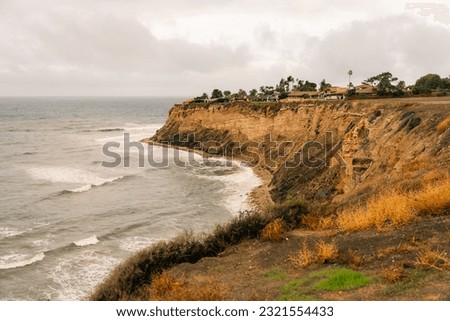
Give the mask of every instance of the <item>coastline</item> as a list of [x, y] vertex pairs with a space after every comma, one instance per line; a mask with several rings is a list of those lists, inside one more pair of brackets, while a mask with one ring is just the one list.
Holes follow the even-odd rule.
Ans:
[[[253, 190], [249, 193], [245, 202], [249, 205], [250, 209], [253, 210], [264, 212], [268, 206], [274, 203], [270, 195], [270, 185], [272, 178], [272, 174], [266, 169], [262, 167], [258, 166], [249, 166], [254, 174], [261, 182], [261, 184], [252, 189]], [[155, 141], [150, 138], [146, 138], [141, 140], [141, 142], [160, 147], [175, 149], [187, 152], [195, 153], [203, 157], [214, 157], [218, 158], [229, 159], [225, 156], [219, 156], [208, 153], [202, 150], [194, 149], [186, 147], [169, 144], [165, 144]], [[233, 160], [243, 161], [241, 159], [237, 158]]]

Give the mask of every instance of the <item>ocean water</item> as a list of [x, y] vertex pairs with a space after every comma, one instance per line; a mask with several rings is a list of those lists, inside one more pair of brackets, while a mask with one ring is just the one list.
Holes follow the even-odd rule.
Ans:
[[[2, 97], [0, 104], [0, 300], [82, 300], [105, 277], [112, 268], [134, 252], [155, 242], [172, 237], [184, 231], [207, 232], [217, 224], [226, 222], [247, 207], [247, 194], [260, 183], [250, 168], [221, 159], [214, 159], [205, 165], [200, 156], [184, 152], [148, 146], [139, 142], [142, 138], [150, 137], [165, 121], [171, 106], [182, 98], [79, 98], [10, 98]], [[121, 162], [116, 166], [104, 166], [113, 162], [119, 156]], [[153, 161], [164, 165], [156, 166], [146, 161], [150, 154]], [[144, 159], [144, 167], [139, 164], [140, 157]], [[109, 154], [104, 153], [105, 143], [108, 148]]]

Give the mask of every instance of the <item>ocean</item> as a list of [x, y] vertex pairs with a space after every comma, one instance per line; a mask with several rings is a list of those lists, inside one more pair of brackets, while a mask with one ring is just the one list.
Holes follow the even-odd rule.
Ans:
[[170, 108], [183, 98], [131, 97], [93, 97], [15, 98], [1, 97], [0, 105], [0, 300], [83, 300], [115, 266], [138, 250], [186, 231], [209, 232], [215, 225], [225, 223], [248, 207], [248, 193], [261, 182], [249, 167], [222, 159], [214, 159], [205, 164], [200, 156], [176, 150], [149, 146], [138, 141], [153, 135], [164, 123]]

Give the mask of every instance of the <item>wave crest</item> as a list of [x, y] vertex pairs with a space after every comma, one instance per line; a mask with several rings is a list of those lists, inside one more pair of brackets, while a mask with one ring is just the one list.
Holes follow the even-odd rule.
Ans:
[[12, 269], [27, 266], [32, 264], [43, 260], [45, 256], [46, 255], [42, 252], [39, 253], [33, 257], [27, 259], [23, 259], [23, 255], [21, 258], [19, 255], [20, 259], [21, 260], [11, 262], [1, 263], [0, 264], [0, 270], [5, 269]]
[[94, 245], [100, 242], [94, 234], [93, 236], [73, 242], [76, 246], [82, 247], [85, 246]]

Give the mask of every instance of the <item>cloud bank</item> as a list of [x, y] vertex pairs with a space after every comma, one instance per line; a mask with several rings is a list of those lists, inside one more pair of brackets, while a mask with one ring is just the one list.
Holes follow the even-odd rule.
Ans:
[[408, 9], [407, 2], [377, 1], [317, 1], [313, 2], [253, 0], [228, 1], [224, 4], [194, 0], [181, 1], [70, 0], [62, 1], [0, 0], [0, 95], [194, 95], [217, 88], [233, 90], [257, 88], [264, 84], [274, 84], [282, 77], [289, 75], [318, 82], [323, 78], [337, 85], [346, 84], [348, 70], [352, 68], [354, 83], [387, 70], [410, 84], [425, 73], [434, 72], [446, 77], [450, 72], [450, 22], [450, 11], [438, 10]]

